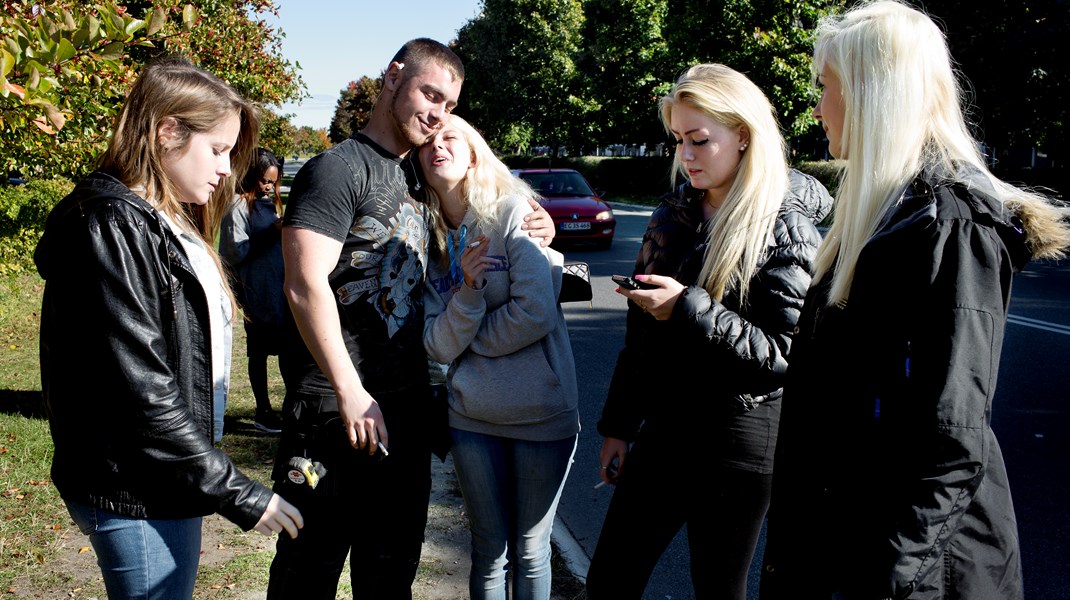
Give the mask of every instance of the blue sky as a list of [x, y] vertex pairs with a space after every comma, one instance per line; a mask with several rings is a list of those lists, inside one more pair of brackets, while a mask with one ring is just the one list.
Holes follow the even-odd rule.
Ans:
[[370, 0], [278, 0], [280, 20], [269, 19], [286, 35], [282, 40], [282, 53], [289, 60], [300, 64], [300, 73], [311, 96], [299, 105], [282, 105], [281, 112], [297, 115], [290, 120], [295, 126], [328, 127], [341, 90], [350, 82], [364, 76], [377, 77], [400, 47], [408, 40], [419, 37], [427, 37], [446, 43], [456, 38], [457, 30], [477, 15], [480, 5], [480, 0], [409, 0], [402, 2], [389, 2]]

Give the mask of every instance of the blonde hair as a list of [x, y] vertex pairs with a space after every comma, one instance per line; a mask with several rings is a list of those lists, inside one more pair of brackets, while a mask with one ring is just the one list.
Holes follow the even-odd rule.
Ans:
[[1060, 222], [1060, 211], [1042, 196], [1004, 183], [989, 172], [964, 117], [961, 92], [944, 35], [926, 14], [893, 0], [868, 1], [841, 15], [826, 16], [818, 23], [812, 69], [814, 76], [828, 69], [840, 80], [844, 111], [840, 148], [846, 163], [835, 201], [835, 219], [817, 255], [815, 282], [834, 269], [829, 304], [847, 301], [859, 254], [868, 240], [875, 234], [882, 216], [898, 201], [905, 186], [922, 171], [931, 171], [951, 179], [960, 166], [970, 165], [990, 180], [1001, 202], [1012, 211], [1026, 210], [1037, 217], [1026, 241], [1036, 256], [1059, 256], [1069, 231]]
[[[167, 57], [149, 63], [132, 86], [120, 111], [109, 146], [100, 159], [99, 166], [130, 188], [143, 189], [146, 199], [151, 201], [156, 209], [199, 234], [225, 282], [227, 278], [214, 249], [214, 236], [224, 215], [230, 208], [234, 194], [235, 181], [240, 181], [252, 161], [257, 144], [260, 121], [257, 109], [219, 78], [178, 57]], [[232, 174], [224, 178], [205, 206], [181, 202], [174, 184], [163, 167], [166, 154], [186, 148], [192, 134], [209, 132], [231, 115], [238, 115], [240, 123], [239, 135], [231, 153]], [[175, 139], [165, 141], [158, 137], [159, 126], [169, 117], [177, 123]], [[229, 286], [223, 286], [229, 294]]]
[[[460, 185], [461, 194], [467, 203], [468, 209], [474, 213], [474, 221], [484, 230], [496, 227], [500, 216], [499, 203], [505, 197], [514, 196], [526, 199], [538, 199], [537, 195], [528, 183], [513, 175], [507, 166], [497, 156], [477, 130], [461, 117], [451, 114], [443, 129], [454, 129], [460, 133], [471, 150], [472, 167]], [[430, 210], [434, 242], [441, 260], [446, 260], [446, 226], [440, 212], [441, 201], [432, 187], [427, 185], [427, 203]]]
[[[722, 64], [700, 64], [692, 67], [678, 79], [671, 91], [659, 101], [661, 121], [669, 134], [672, 111], [679, 104], [685, 104], [702, 112], [705, 116], [730, 129], [745, 127], [749, 132], [749, 145], [742, 153], [734, 180], [709, 232], [700, 280], [709, 294], [718, 301], [730, 290], [737, 289], [741, 304], [745, 303], [750, 283], [764, 257], [776, 218], [788, 187], [788, 169], [784, 142], [770, 102], [758, 87], [744, 75]], [[673, 173], [686, 177], [686, 169], [676, 152], [673, 162]]]

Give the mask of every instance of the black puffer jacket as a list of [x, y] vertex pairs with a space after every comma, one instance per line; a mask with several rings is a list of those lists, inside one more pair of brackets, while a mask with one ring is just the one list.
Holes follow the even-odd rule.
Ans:
[[114, 177], [100, 172], [89, 175], [51, 211], [34, 257], [39, 271], [46, 282], [42, 306], [40, 342], [42, 385], [55, 449], [51, 475], [61, 497], [136, 518], [186, 518], [218, 513], [247, 530], [256, 525], [272, 495], [266, 487], [244, 476], [212, 442], [213, 406], [209, 318], [207, 301], [181, 244], [155, 211]]
[[1011, 213], [995, 198], [990, 184], [976, 173], [964, 172], [951, 178], [923, 175], [914, 180], [859, 255], [848, 300], [843, 306], [827, 304], [829, 275], [809, 293], [785, 388], [762, 584], [762, 598], [883, 598], [996, 600], [1022, 598], [1021, 568], [1015, 519], [1002, 455], [990, 423], [1012, 277], [1039, 247], [1025, 242], [1038, 223], [1026, 204]]
[[635, 273], [667, 275], [688, 286], [676, 304], [670, 320], [659, 322], [630, 302], [624, 350], [620, 353], [598, 429], [603, 436], [633, 441], [644, 422], [663, 420], [675, 427], [704, 427], [719, 415], [744, 413], [760, 403], [779, 397], [793, 333], [813, 269], [813, 262], [821, 237], [815, 225], [831, 210], [832, 202], [827, 190], [814, 178], [791, 169], [789, 189], [775, 223], [773, 239], [762, 265], [751, 281], [747, 305], [741, 307], [737, 294], [729, 292], [721, 302], [713, 300], [698, 281], [706, 247], [708, 223], [703, 222], [702, 193], [686, 184], [664, 197], [651, 216], [635, 268]]

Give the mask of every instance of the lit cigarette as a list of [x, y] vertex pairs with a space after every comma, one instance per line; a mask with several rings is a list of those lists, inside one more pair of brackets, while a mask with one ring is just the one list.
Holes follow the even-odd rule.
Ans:
[[383, 445], [381, 441], [377, 441], [377, 446], [379, 450], [383, 455], [385, 457], [389, 455], [387, 448]]
[[478, 240], [468, 244], [466, 247], [470, 249], [478, 247], [481, 243], [482, 242]]
[[600, 482], [596, 484], [593, 488], [595, 490], [596, 490], [606, 485], [606, 482], [604, 481], [600, 481]]

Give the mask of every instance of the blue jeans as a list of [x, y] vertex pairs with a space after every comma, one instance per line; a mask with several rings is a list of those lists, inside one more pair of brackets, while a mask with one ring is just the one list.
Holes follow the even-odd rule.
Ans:
[[142, 519], [124, 516], [76, 502], [66, 501], [68, 512], [82, 533], [89, 536], [110, 598], [167, 600], [192, 597], [200, 555], [202, 521], [201, 517], [182, 519]]
[[472, 540], [472, 565], [469, 583], [472, 600], [506, 600], [506, 573], [512, 574], [514, 600], [547, 600], [550, 596], [551, 572], [551, 531], [557, 506], [574, 454], [578, 436], [547, 442], [526, 441], [488, 435], [451, 428], [454, 465], [469, 517]]

